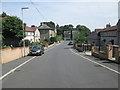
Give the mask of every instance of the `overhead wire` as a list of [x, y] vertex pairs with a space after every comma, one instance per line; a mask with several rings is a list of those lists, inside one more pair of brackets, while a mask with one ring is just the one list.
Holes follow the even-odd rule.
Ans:
[[35, 5], [32, 1], [33, 0], [30, 0], [31, 3], [40, 15], [47, 23], [47, 19], [45, 17]]

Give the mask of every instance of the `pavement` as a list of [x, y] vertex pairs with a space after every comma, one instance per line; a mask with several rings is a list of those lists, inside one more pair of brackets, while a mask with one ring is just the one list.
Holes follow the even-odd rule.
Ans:
[[[58, 45], [56, 45], [50, 48], [48, 48], [43, 56], [36, 56], [26, 57], [20, 60], [22, 61], [25, 62], [23, 61], [29, 60], [27, 63], [23, 64], [19, 67], [13, 72], [9, 74], [4, 78], [2, 80], [2, 84], [3, 88], [118, 88], [118, 77], [120, 73], [118, 71], [118, 64], [105, 60], [101, 60], [98, 58], [93, 57], [82, 52], [78, 52], [70, 46], [68, 46], [66, 41]], [[13, 66], [16, 63], [12, 62], [10, 63], [12, 64], [7, 63], [9, 64], [7, 67], [7, 64], [3, 66], [3, 72], [7, 73], [8, 72], [9, 72], [8, 68]], [[17, 65], [21, 64], [19, 62], [19, 64], [16, 62]]]

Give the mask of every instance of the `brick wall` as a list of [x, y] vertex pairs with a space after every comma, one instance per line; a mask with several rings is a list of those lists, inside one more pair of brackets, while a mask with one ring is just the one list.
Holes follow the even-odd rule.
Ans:
[[[0, 64], [1, 63], [6, 63], [20, 58], [24, 56], [24, 48], [22, 47], [17, 48], [13, 49], [9, 48], [0, 50], [1, 54]], [[25, 54], [28, 55], [29, 51], [29, 47], [25, 47]]]

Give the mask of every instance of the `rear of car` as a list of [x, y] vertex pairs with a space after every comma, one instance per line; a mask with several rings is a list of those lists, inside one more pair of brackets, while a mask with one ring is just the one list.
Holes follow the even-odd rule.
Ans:
[[72, 41], [68, 42], [68, 45], [73, 45], [74, 43], [75, 42]]

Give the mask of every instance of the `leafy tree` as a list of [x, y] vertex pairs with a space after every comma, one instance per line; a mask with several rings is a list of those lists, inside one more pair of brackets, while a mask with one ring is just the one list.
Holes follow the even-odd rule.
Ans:
[[77, 25], [76, 28], [76, 30], [80, 32], [86, 37], [90, 34], [90, 29], [83, 25]]
[[31, 27], [37, 27], [35, 25], [31, 25]]
[[4, 11], [2, 14], [2, 17], [6, 17], [7, 15]]
[[80, 32], [76, 32], [78, 33], [75, 33], [74, 42], [76, 43], [80, 43], [78, 44], [82, 43], [86, 43], [86, 37]]
[[45, 24], [54, 29], [55, 29], [55, 23], [51, 21], [49, 22], [42, 22]]
[[[19, 46], [17, 45], [19, 45], [19, 41], [23, 38], [22, 22], [23, 21], [18, 18], [19, 17], [13, 16], [5, 16], [7, 17], [3, 19], [2, 22], [2, 28], [3, 32], [2, 32], [5, 39], [4, 40], [5, 42], [9, 42], [8, 41], [10, 42], [6, 44], [10, 45], [8, 44], [13, 45]], [[12, 44], [13, 41], [15, 42], [13, 43]], [[11, 41], [9, 41], [10, 39]], [[15, 41], [16, 40], [16, 43]]]
[[17, 38], [21, 38], [22, 40], [23, 36], [22, 23], [22, 21], [18, 18], [14, 16], [7, 16], [7, 18], [3, 19], [3, 24], [2, 22], [3, 30], [3, 34], [5, 38], [13, 37], [12, 38], [14, 37]]

